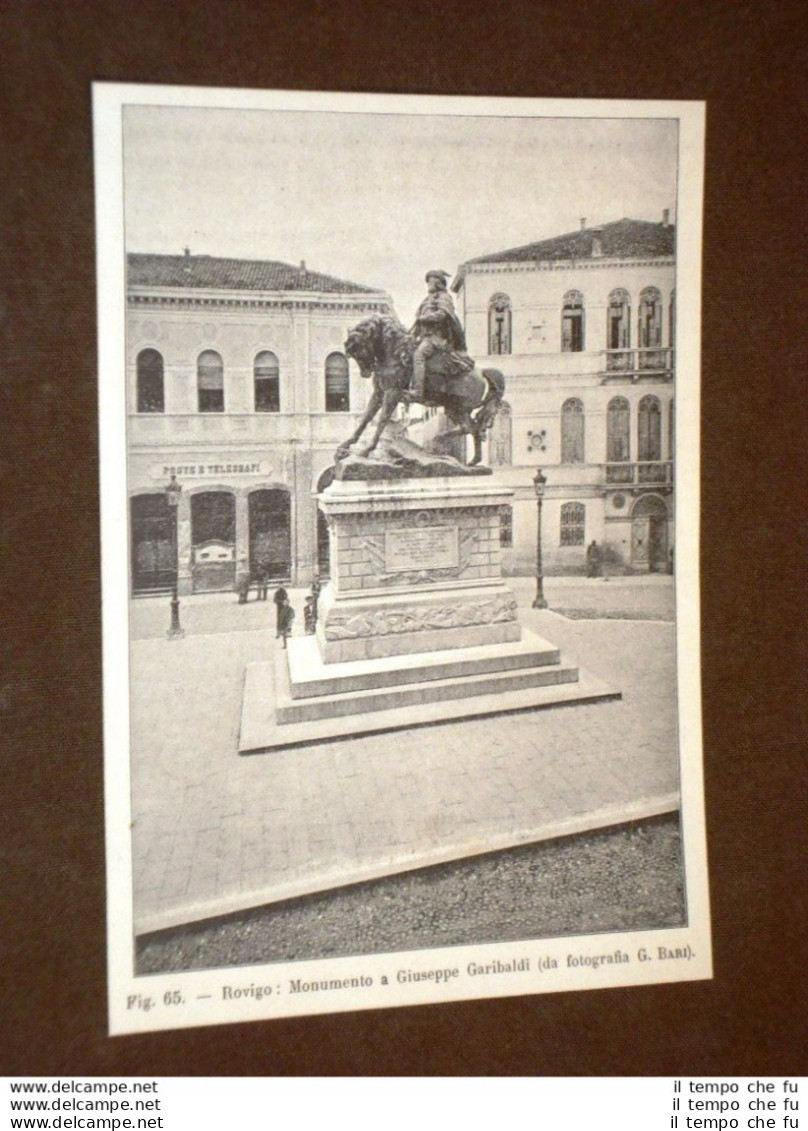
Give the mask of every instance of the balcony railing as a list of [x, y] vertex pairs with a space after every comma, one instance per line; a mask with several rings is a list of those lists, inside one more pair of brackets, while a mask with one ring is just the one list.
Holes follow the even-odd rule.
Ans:
[[605, 479], [607, 484], [614, 485], [665, 485], [673, 483], [673, 461], [612, 462], [605, 465]]
[[611, 349], [603, 351], [605, 359], [605, 369], [607, 373], [663, 373], [672, 371], [674, 362], [674, 352], [672, 347], [653, 347], [645, 348]]

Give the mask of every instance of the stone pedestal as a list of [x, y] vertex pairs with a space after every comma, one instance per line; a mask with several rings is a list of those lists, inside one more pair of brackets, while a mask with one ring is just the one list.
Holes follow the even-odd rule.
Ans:
[[317, 640], [324, 663], [352, 661], [517, 641], [520, 636], [515, 597], [501, 579], [500, 508], [512, 498], [511, 490], [493, 485], [489, 479], [428, 478], [393, 481], [336, 481], [320, 496], [319, 504], [330, 526], [331, 580], [320, 595]]
[[272, 661], [247, 665], [239, 749], [246, 753], [443, 721], [614, 698], [620, 694], [563, 659], [554, 644], [519, 626], [516, 598], [501, 578], [500, 513], [513, 494], [484, 475], [382, 478], [372, 463], [367, 473], [357, 460], [356, 472], [336, 480], [318, 499], [330, 527], [331, 579], [320, 595], [317, 637], [293, 636]]

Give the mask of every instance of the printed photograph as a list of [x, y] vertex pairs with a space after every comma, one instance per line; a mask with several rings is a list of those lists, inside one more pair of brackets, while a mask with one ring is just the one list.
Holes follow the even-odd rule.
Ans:
[[694, 104], [534, 102], [99, 86], [95, 88], [99, 256], [107, 809], [112, 1027], [124, 1031], [438, 1000], [710, 977], [698, 690], [698, 308], [702, 109]]

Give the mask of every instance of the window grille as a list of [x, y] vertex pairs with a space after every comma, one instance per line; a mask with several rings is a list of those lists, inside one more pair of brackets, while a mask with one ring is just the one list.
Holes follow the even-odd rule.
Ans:
[[585, 544], [585, 505], [581, 503], [566, 503], [561, 506], [560, 546], [580, 546]]

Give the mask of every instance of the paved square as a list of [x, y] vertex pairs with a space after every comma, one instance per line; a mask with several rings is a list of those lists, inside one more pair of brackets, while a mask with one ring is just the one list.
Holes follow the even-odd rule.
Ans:
[[[193, 598], [182, 603], [186, 638], [170, 642], [163, 637], [167, 601], [133, 603], [132, 691], [133, 843], [136, 930], [140, 933], [430, 864], [668, 811], [678, 804], [673, 625], [669, 620], [574, 620], [530, 608], [531, 583], [512, 578], [523, 624], [561, 647], [569, 658], [621, 688], [623, 700], [418, 727], [248, 757], [237, 753], [245, 665], [268, 658], [275, 647], [273, 605]], [[659, 578], [655, 588], [630, 579], [615, 582], [608, 603], [639, 596], [651, 614], [670, 615], [670, 580]], [[607, 585], [579, 582], [574, 590], [559, 579], [547, 583], [552, 605], [585, 608], [605, 602]]]

